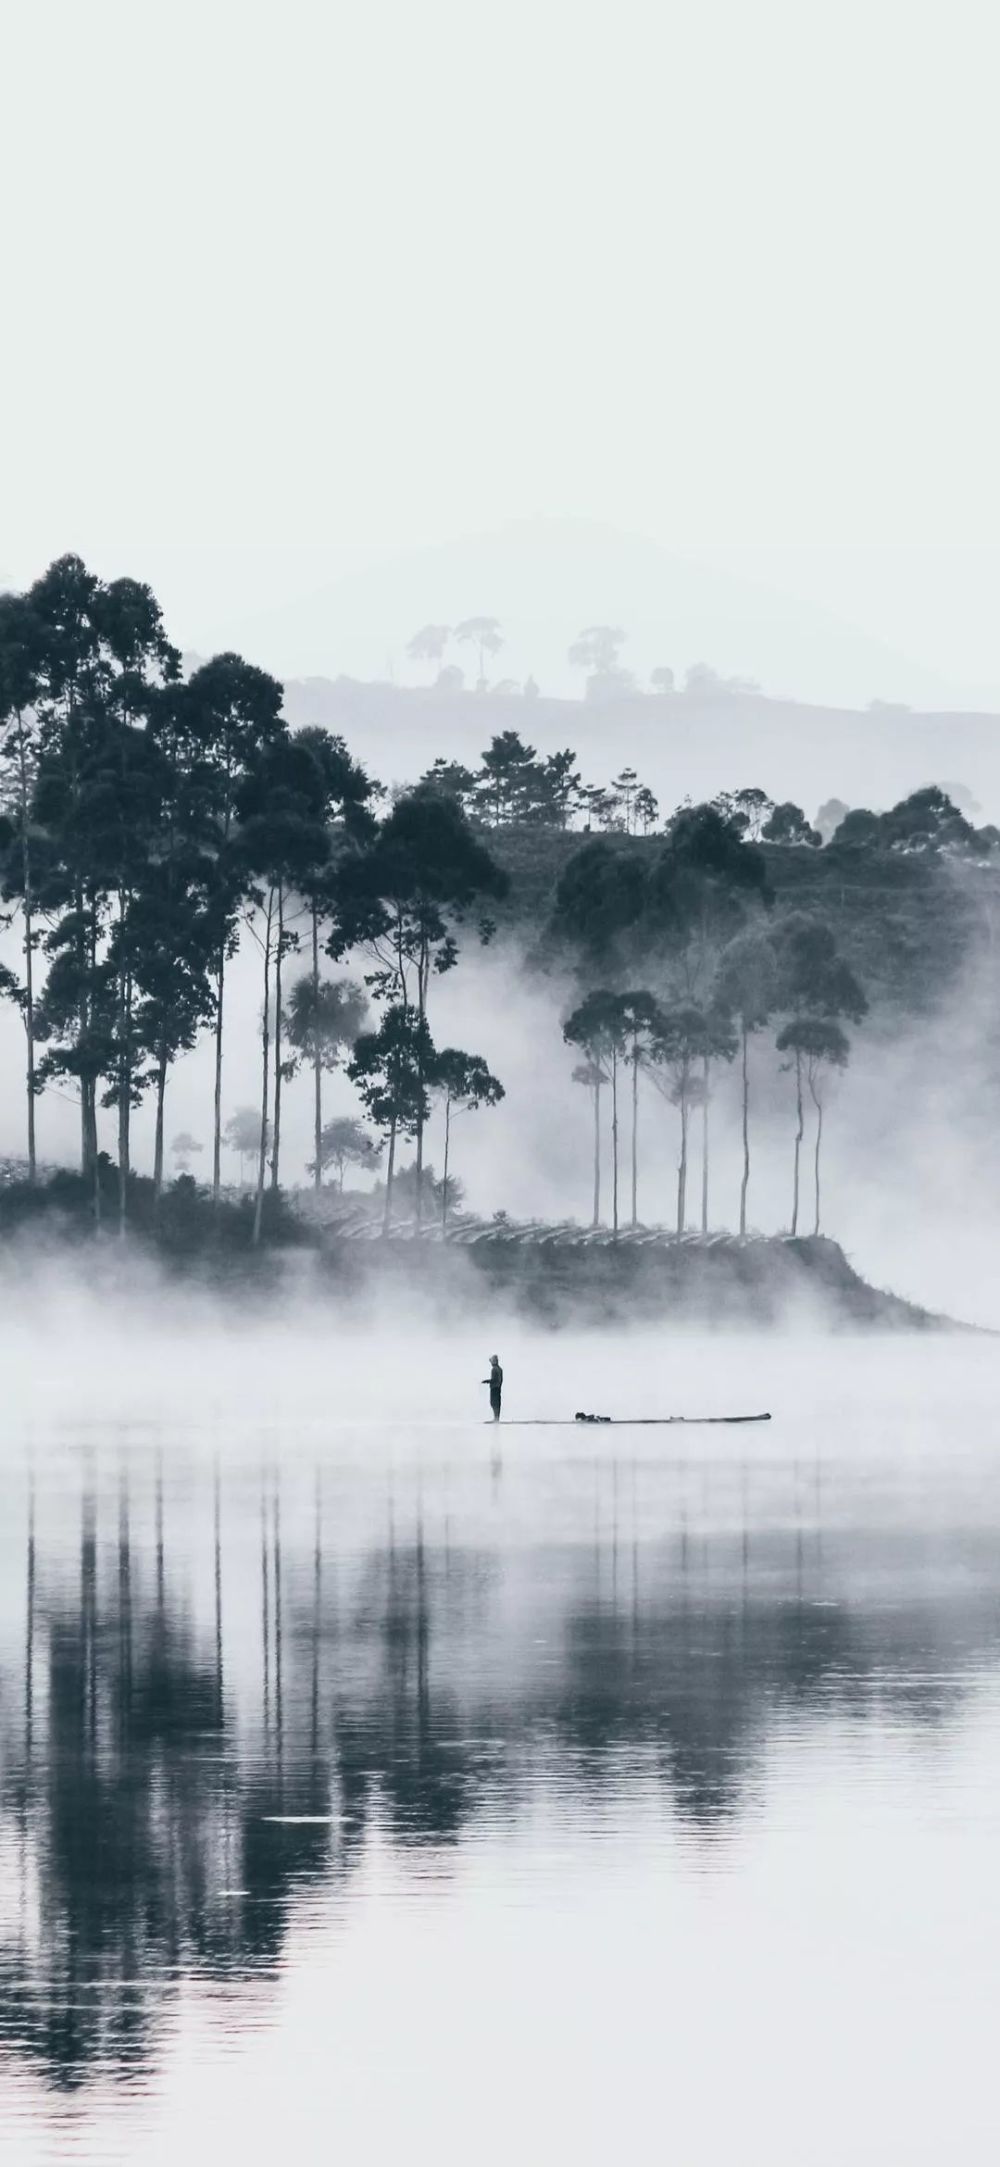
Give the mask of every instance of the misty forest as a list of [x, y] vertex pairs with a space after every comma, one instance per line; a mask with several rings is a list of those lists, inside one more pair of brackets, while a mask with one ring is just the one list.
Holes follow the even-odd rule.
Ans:
[[[990, 918], [1000, 832], [975, 825], [943, 787], [928, 785], [884, 813], [831, 801], [815, 815], [742, 782], [710, 801], [664, 808], [627, 760], [611, 778], [585, 780], [571, 747], [540, 757], [523, 732], [505, 727], [463, 762], [438, 757], [410, 786], [386, 786], [340, 735], [320, 726], [289, 727], [280, 682], [235, 653], [188, 665], [170, 642], [151, 588], [126, 578], [104, 583], [70, 555], [55, 562], [28, 592], [0, 598], [0, 859], [5, 933], [0, 989], [24, 1025], [23, 1156], [7, 1160], [1, 1212], [7, 1230], [47, 1217], [77, 1232], [134, 1229], [175, 1253], [221, 1246], [245, 1251], [319, 1236], [476, 1238], [461, 1179], [462, 1116], [488, 1120], [506, 1087], [478, 1047], [441, 1043], [435, 1015], [438, 981], [498, 943], [548, 1001], [567, 1108], [587, 1096], [589, 1145], [580, 1165], [577, 1222], [514, 1227], [502, 1210], [485, 1227], [498, 1240], [633, 1243], [728, 1235], [819, 1236], [836, 1210], [824, 1187], [824, 1135], [831, 1119], [850, 1124], [849, 1064], [859, 1034], [888, 1045], [903, 1018], [932, 1009]], [[784, 1107], [787, 1209], [782, 1225], [761, 1230], [754, 1213], [755, 1112]], [[256, 1065], [234, 1060], [227, 1039], [227, 994], [236, 955], [255, 959], [258, 1020]], [[174, 1064], [203, 1043], [212, 1055], [202, 1134], [169, 1128]], [[79, 1166], [51, 1166], [38, 1141], [47, 1092], [79, 1102]], [[622, 677], [614, 627], [584, 630], [570, 653], [598, 700]], [[291, 1090], [309, 1093], [312, 1152], [304, 1179], [283, 1160], [283, 1116]], [[502, 635], [496, 619], [478, 618], [457, 629], [475, 657], [479, 690]], [[717, 1123], [737, 1132], [739, 1187], [712, 1181]], [[154, 1111], [152, 1164], [135, 1164], [133, 1118], [147, 1099]], [[448, 628], [429, 624], [410, 642], [412, 656], [442, 666]], [[674, 1171], [669, 1196], [645, 1160], [666, 1135]]]

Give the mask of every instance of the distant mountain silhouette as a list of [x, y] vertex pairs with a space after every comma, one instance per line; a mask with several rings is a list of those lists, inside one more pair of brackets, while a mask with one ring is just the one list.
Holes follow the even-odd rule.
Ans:
[[[449, 543], [397, 554], [348, 574], [295, 602], [255, 615], [242, 636], [246, 653], [283, 676], [339, 675], [417, 683], [430, 669], [406, 659], [407, 642], [425, 622], [453, 625], [485, 612], [502, 620], [506, 643], [490, 668], [493, 681], [533, 675], [546, 693], [566, 694], [581, 683], [567, 663], [567, 648], [582, 627], [596, 622], [623, 626], [628, 636], [621, 659], [645, 683], [656, 666], [669, 665], [680, 680], [688, 667], [703, 661], [723, 674], [755, 679], [770, 693], [857, 707], [879, 698], [926, 707], [976, 706], [976, 694], [938, 677], [836, 615], [804, 601], [670, 553], [649, 540], [586, 521], [538, 520]], [[477, 674], [474, 652], [452, 646], [446, 658]]]

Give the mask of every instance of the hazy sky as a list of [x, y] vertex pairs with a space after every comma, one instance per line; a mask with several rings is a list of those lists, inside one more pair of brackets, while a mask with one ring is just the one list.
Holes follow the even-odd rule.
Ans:
[[362, 6], [175, 0], [172, 7], [57, 0], [7, 12], [0, 153], [5, 233], [5, 332], [0, 348], [5, 433], [0, 570], [20, 581], [67, 545], [142, 569], [168, 547], [184, 593], [215, 571], [223, 591], [276, 576], [292, 587], [310, 550], [331, 570], [362, 555], [540, 514], [588, 516], [760, 570], [777, 584], [822, 600], [953, 677], [1000, 683], [997, 385], [1000, 379], [994, 224], [1000, 165], [995, 113], [998, 19], [986, 0], [812, 0], [619, 0], [614, 9], [580, 0], [369, 0]]

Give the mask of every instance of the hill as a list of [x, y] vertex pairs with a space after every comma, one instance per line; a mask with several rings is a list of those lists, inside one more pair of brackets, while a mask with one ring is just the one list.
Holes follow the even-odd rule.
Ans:
[[[645, 684], [654, 666], [669, 664], [680, 682], [688, 667], [704, 661], [725, 674], [754, 679], [774, 692], [862, 705], [875, 698], [905, 700], [925, 708], [952, 703], [960, 690], [832, 611], [742, 573], [723, 570], [600, 522], [565, 518], [535, 518], [490, 531], [381, 556], [293, 599], [255, 613], [236, 639], [249, 655], [279, 675], [349, 672], [359, 677], [414, 677], [405, 646], [425, 622], [450, 625], [485, 611], [501, 619], [505, 644], [490, 674], [522, 680], [531, 672], [547, 693], [566, 694], [576, 683], [567, 650], [582, 627], [598, 622], [622, 627], [626, 635], [622, 660]], [[450, 647], [448, 660], [469, 663], [469, 651]]]
[[286, 680], [286, 710], [293, 725], [322, 724], [345, 737], [351, 750], [386, 784], [412, 783], [438, 756], [475, 765], [493, 736], [514, 729], [544, 754], [572, 746], [586, 780], [603, 783], [626, 761], [637, 769], [667, 812], [685, 797], [704, 800], [723, 790], [755, 784], [780, 801], [791, 797], [811, 815], [830, 796], [881, 810], [930, 782], [961, 787], [976, 801], [986, 819], [1000, 821], [1000, 716], [991, 713], [834, 708], [727, 690], [666, 695], [628, 695], [601, 702], [413, 687], [320, 677]]

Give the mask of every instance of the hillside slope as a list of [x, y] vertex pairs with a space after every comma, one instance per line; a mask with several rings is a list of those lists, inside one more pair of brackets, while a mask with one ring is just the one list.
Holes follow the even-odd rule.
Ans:
[[828, 796], [881, 810], [930, 782], [962, 785], [979, 802], [984, 818], [1000, 821], [1000, 716], [984, 713], [841, 709], [770, 699], [761, 694], [633, 695], [599, 703], [508, 694], [440, 691], [349, 679], [310, 678], [286, 681], [286, 708], [293, 725], [321, 724], [344, 736], [353, 752], [386, 784], [413, 782], [439, 756], [475, 765], [494, 734], [515, 729], [544, 755], [571, 746], [586, 780], [602, 783], [628, 761], [668, 811], [685, 797], [703, 799], [725, 789], [756, 785], [778, 800], [792, 798], [811, 815]]

